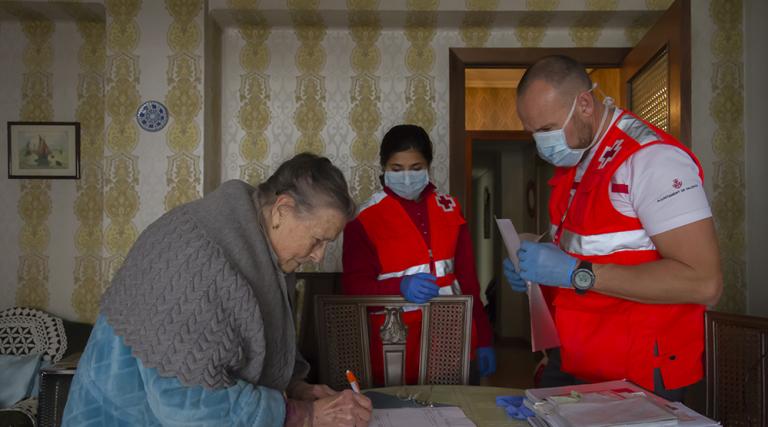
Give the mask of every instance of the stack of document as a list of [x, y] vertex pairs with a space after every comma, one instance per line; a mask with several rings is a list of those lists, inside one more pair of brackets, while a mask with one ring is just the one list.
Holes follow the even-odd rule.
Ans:
[[369, 427], [439, 427], [443, 426], [460, 427], [477, 427], [474, 423], [466, 417], [461, 408], [455, 407], [422, 407], [420, 408], [382, 409], [374, 409], [369, 423]]
[[526, 404], [537, 416], [529, 419], [529, 423], [536, 427], [607, 427], [611, 426], [652, 427], [684, 426], [689, 427], [700, 427], [719, 426], [716, 422], [700, 415], [680, 403], [670, 402], [626, 381], [612, 381], [601, 383], [549, 388], [531, 389], [526, 391]]

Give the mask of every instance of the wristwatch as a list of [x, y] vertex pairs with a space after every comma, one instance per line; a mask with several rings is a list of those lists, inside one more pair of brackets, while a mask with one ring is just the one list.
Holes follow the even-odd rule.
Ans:
[[571, 277], [571, 283], [574, 288], [576, 293], [581, 294], [585, 293], [594, 286], [596, 279], [595, 275], [592, 270], [592, 263], [587, 261], [581, 261], [578, 267], [574, 271]]

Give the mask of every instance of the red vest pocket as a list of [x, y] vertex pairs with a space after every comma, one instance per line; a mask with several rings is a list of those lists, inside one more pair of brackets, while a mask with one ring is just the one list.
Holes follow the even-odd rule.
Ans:
[[598, 313], [576, 309], [569, 307], [556, 306], [556, 321], [561, 342], [562, 370], [583, 380], [594, 382], [613, 380], [627, 378], [624, 361], [629, 357], [630, 339], [625, 329], [628, 314], [619, 312], [613, 313], [609, 316], [604, 313]]

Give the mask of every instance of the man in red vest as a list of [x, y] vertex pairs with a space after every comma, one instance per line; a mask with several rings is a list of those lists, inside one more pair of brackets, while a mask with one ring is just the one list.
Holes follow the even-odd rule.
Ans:
[[705, 305], [716, 303], [723, 289], [717, 240], [713, 220], [703, 187], [703, 170], [693, 153], [673, 137], [631, 113], [615, 107], [610, 97], [598, 103], [593, 84], [582, 65], [564, 55], [543, 58], [527, 70], [518, 86], [517, 111], [526, 130], [532, 131], [540, 157], [557, 167], [551, 185], [549, 210], [553, 243], [524, 242], [519, 251], [520, 272], [506, 259], [505, 276], [515, 290], [524, 291], [528, 282], [545, 285], [561, 341], [560, 351], [554, 351], [542, 376], [541, 387], [626, 378], [671, 400], [682, 400], [684, 389], [703, 377], [704, 321]]

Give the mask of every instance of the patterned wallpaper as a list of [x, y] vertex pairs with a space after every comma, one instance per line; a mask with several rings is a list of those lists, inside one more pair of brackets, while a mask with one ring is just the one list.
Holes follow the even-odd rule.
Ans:
[[720, 310], [743, 313], [746, 309], [746, 271], [745, 256], [746, 240], [745, 218], [746, 202], [744, 144], [744, 110], [743, 57], [742, 39], [743, 7], [742, 0], [711, 1], [708, 10], [714, 25], [710, 50], [712, 55], [711, 98], [709, 105], [709, 114], [716, 127], [710, 141], [714, 153], [713, 172], [710, 176], [713, 190], [710, 196], [713, 211], [718, 227], [724, 277], [728, 285], [718, 305]]
[[523, 126], [516, 112], [516, 88], [493, 88], [467, 87], [465, 97], [466, 109], [465, 126], [466, 130], [522, 130]]
[[[10, 96], [0, 100], [2, 120], [31, 119], [78, 120], [83, 124], [83, 179], [62, 182], [1, 180], [0, 231], [5, 256], [0, 258], [0, 308], [22, 303], [44, 308], [67, 318], [93, 321], [99, 297], [140, 231], [169, 208], [202, 195], [202, 178], [206, 165], [201, 142], [204, 129], [204, 3], [200, 0], [105, 0], [106, 25], [79, 18], [73, 6], [71, 20], [53, 21], [42, 16], [0, 20], [0, 56], [6, 64], [0, 90]], [[216, 3], [242, 11], [221, 31], [220, 74], [213, 84], [220, 101], [221, 180], [237, 178], [254, 183], [269, 175], [281, 161], [305, 149], [329, 156], [348, 175], [355, 198], [361, 202], [378, 188], [377, 145], [386, 129], [401, 122], [417, 123], [428, 129], [437, 149], [431, 177], [442, 191], [448, 190], [448, 48], [465, 46], [618, 47], [633, 45], [652, 22], [645, 14], [621, 15], [624, 9], [662, 10], [671, 0], [639, 0], [628, 3], [611, 0], [521, 0], [510, 3], [511, 14], [496, 0], [465, 0], [463, 19], [444, 21], [456, 8], [433, 0], [402, 0], [403, 23], [395, 27], [377, 12], [385, 3], [375, 0], [347, 0], [346, 22], [327, 22], [319, 0], [285, 0], [286, 21], [277, 25], [260, 0], [230, 0]], [[713, 13], [693, 22], [694, 31], [716, 29], [724, 35], [693, 63], [716, 64], [718, 76], [694, 74], [694, 80], [712, 80], [713, 90], [732, 102], [724, 111], [712, 107], [711, 116], [694, 116], [694, 124], [715, 121], [718, 130], [698, 146], [716, 148], [706, 170], [716, 169], [713, 203], [722, 235], [743, 235], [743, 215], [726, 213], [723, 207], [744, 202], [743, 183], [737, 177], [743, 166], [743, 148], [728, 145], [719, 135], [741, 129], [739, 96], [744, 91], [732, 73], [742, 66], [733, 49], [741, 25], [729, 7], [740, 4], [738, 0], [712, 3]], [[743, 309], [743, 240], [728, 247], [735, 255], [726, 259], [727, 309]], [[148, 99], [162, 100], [171, 110], [171, 122], [156, 134], [141, 131], [132, 118], [139, 104]], [[340, 269], [339, 243], [335, 244], [320, 269], [330, 271]], [[560, 9], [569, 11], [561, 16], [540, 12]]]

